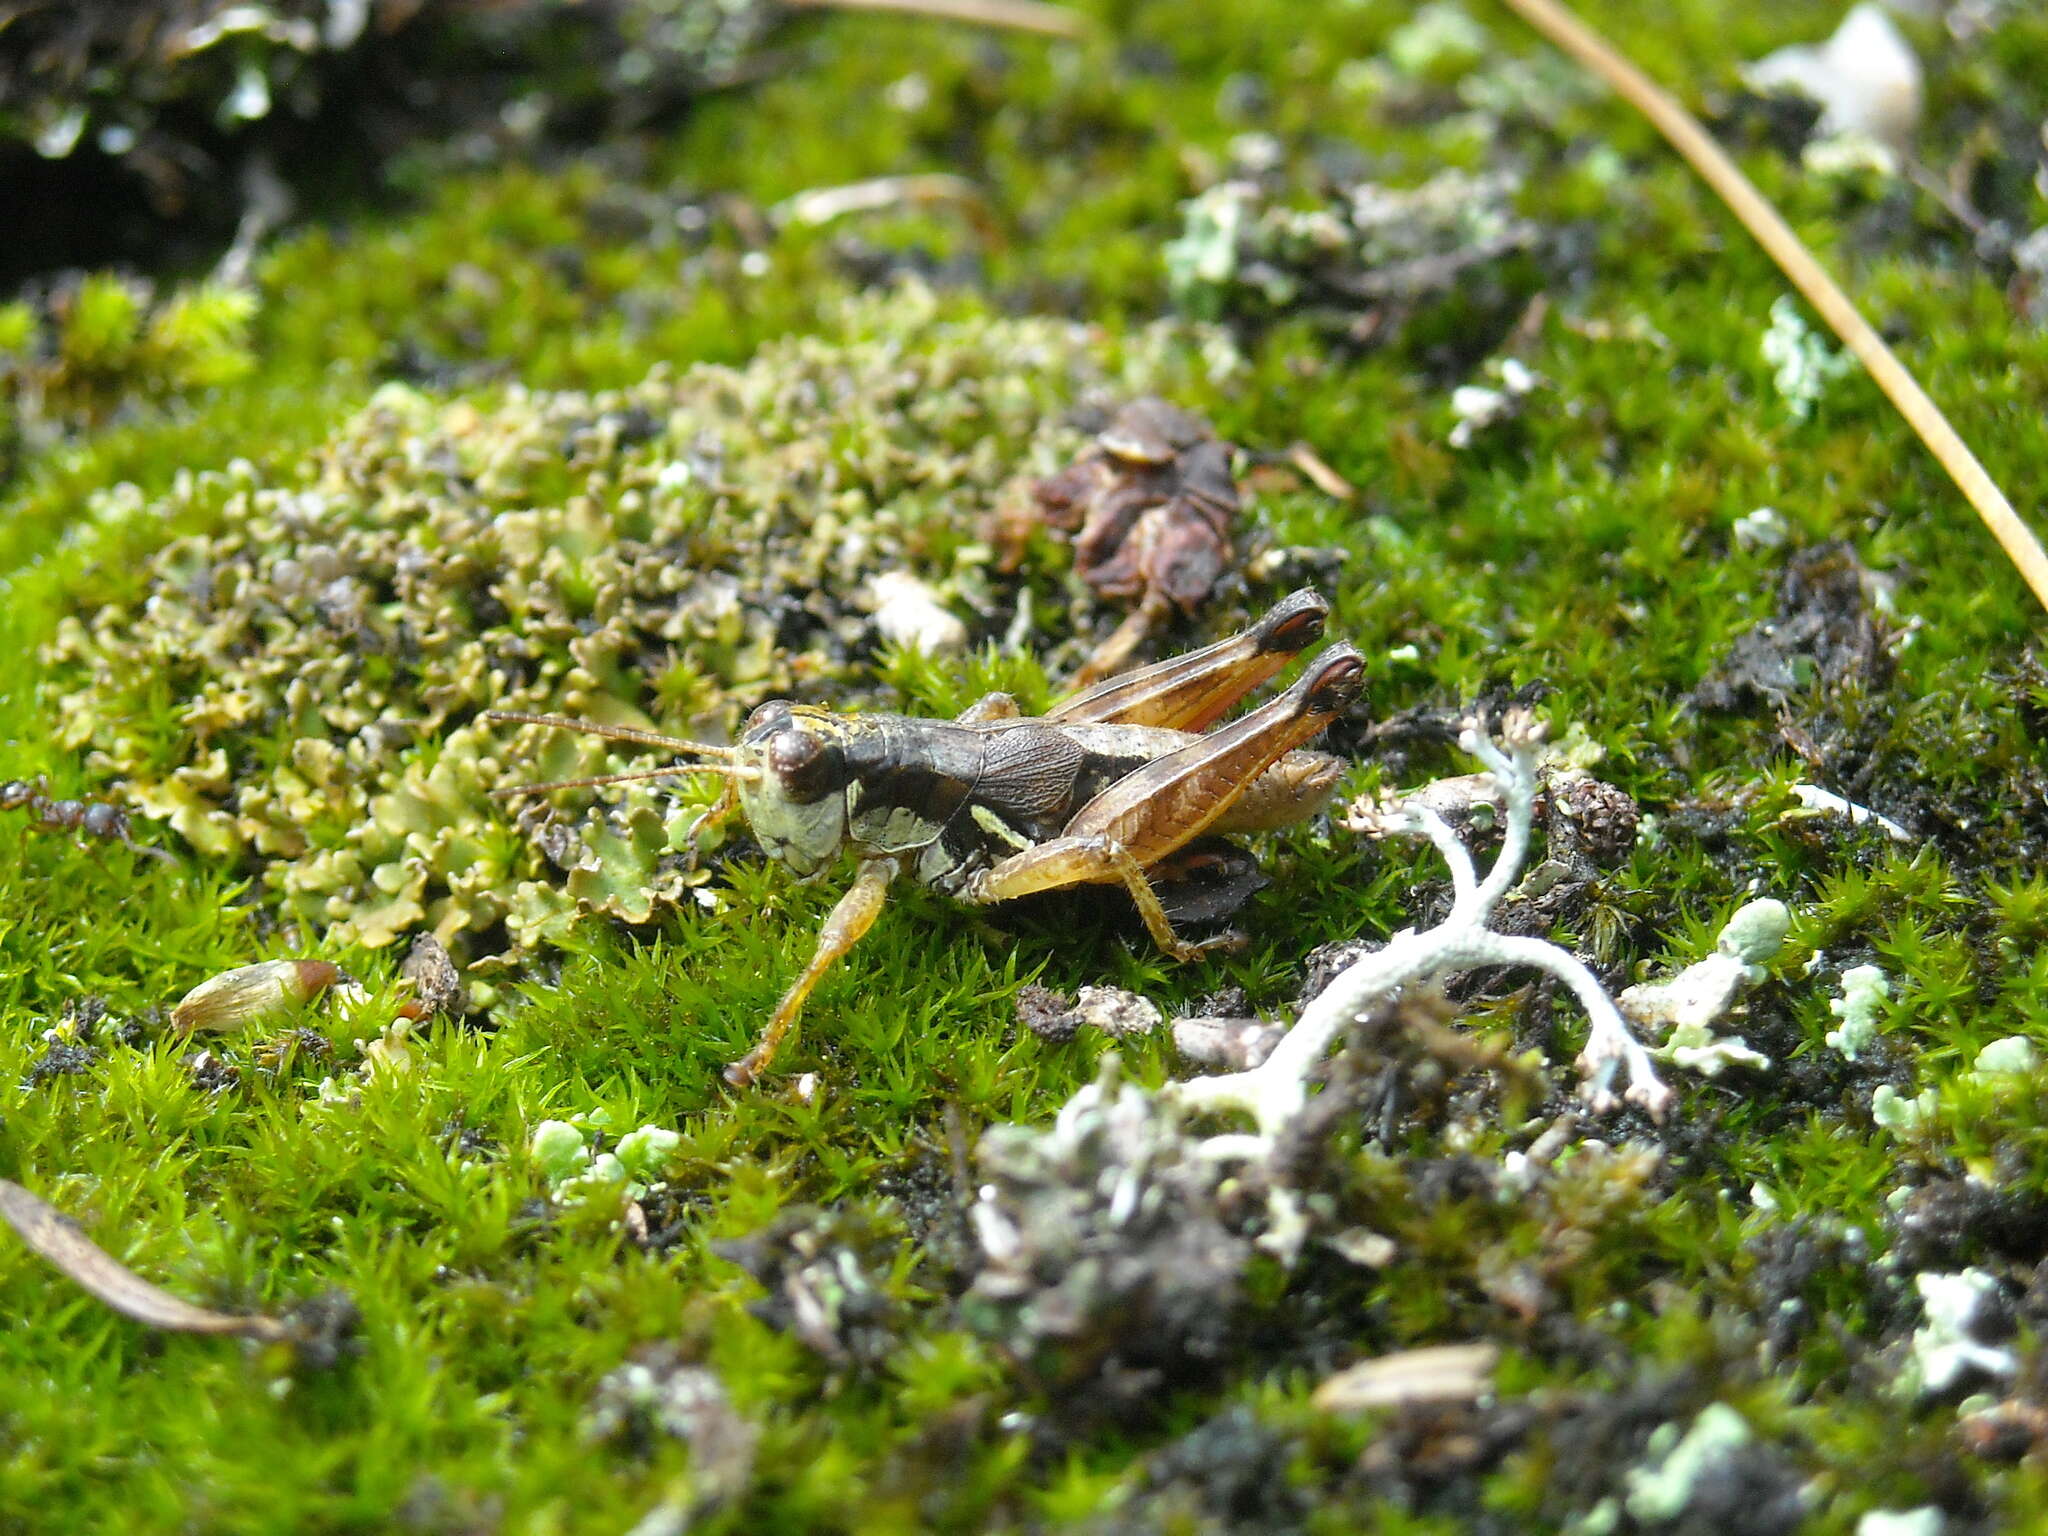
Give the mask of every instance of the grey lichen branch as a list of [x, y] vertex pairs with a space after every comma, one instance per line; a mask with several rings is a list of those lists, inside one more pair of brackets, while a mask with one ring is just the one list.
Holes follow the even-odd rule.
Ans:
[[1494, 932], [1489, 920], [1519, 876], [1528, 851], [1537, 793], [1537, 759], [1546, 730], [1532, 713], [1509, 710], [1496, 737], [1478, 720], [1467, 722], [1458, 743], [1489, 770], [1504, 800], [1504, 841], [1483, 881], [1464, 843], [1436, 811], [1412, 800], [1361, 800], [1351, 808], [1345, 825], [1366, 836], [1419, 835], [1428, 838], [1449, 865], [1455, 899], [1443, 923], [1426, 931], [1405, 930], [1337, 975], [1306, 1009], [1264, 1063], [1252, 1070], [1184, 1081], [1169, 1090], [1189, 1109], [1247, 1111], [1257, 1123], [1258, 1133], [1218, 1136], [1204, 1143], [1204, 1152], [1218, 1158], [1256, 1158], [1270, 1151], [1274, 1138], [1305, 1108], [1311, 1076], [1339, 1035], [1373, 1005], [1457, 971], [1496, 965], [1538, 968], [1566, 983], [1588, 1013], [1590, 1036], [1576, 1063], [1584, 1081], [1580, 1092], [1597, 1113], [1611, 1112], [1629, 1101], [1661, 1119], [1674, 1098], [1597, 978], [1579, 959], [1547, 940]]

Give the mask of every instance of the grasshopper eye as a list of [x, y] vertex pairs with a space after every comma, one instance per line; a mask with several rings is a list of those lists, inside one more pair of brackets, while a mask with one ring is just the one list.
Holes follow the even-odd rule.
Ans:
[[783, 699], [771, 699], [756, 707], [748, 716], [743, 726], [740, 739], [744, 742], [757, 742], [774, 733], [790, 716], [792, 709], [790, 701]]
[[800, 728], [793, 726], [776, 733], [767, 747], [767, 764], [790, 799], [799, 804], [810, 803], [840, 787], [845, 778], [842, 754], [837, 747]]

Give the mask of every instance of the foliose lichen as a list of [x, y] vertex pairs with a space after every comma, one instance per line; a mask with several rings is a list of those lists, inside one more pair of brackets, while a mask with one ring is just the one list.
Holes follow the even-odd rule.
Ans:
[[531, 952], [592, 911], [641, 924], [710, 879], [686, 853], [686, 832], [709, 794], [674, 779], [555, 802], [528, 797], [516, 820], [492, 791], [664, 763], [583, 736], [480, 722], [485, 708], [539, 711], [718, 740], [770, 695], [856, 703], [882, 640], [858, 595], [886, 571], [912, 570], [983, 638], [1007, 630], [1015, 603], [976, 532], [1015, 476], [1068, 461], [1084, 439], [1065, 416], [1077, 400], [1101, 405], [1176, 378], [1187, 357], [1164, 329], [1138, 333], [1107, 357], [1088, 329], [1051, 320], [944, 320], [930, 295], [910, 291], [849, 305], [837, 340], [787, 339], [740, 369], [702, 366], [606, 394], [508, 392], [497, 401], [440, 400], [390, 385], [298, 467], [188, 472], [160, 499], [117, 487], [94, 508], [101, 521], [151, 520], [182, 532], [136, 572], [105, 572], [98, 605], [67, 616], [47, 650], [46, 702], [60, 739], [140, 812], [167, 821], [199, 854], [245, 868], [279, 914], [335, 942], [375, 948], [427, 931], [461, 961]]

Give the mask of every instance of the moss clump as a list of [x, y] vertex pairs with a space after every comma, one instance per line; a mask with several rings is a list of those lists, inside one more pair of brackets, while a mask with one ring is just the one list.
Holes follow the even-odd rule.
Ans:
[[256, 366], [250, 335], [257, 301], [250, 291], [217, 284], [181, 285], [159, 298], [152, 283], [102, 272], [67, 280], [36, 297], [0, 305], [0, 403], [5, 405], [14, 441], [0, 443], [0, 485], [12, 477], [16, 458], [46, 450], [61, 439], [149, 405], [176, 400], [247, 377]]
[[[139, 823], [172, 862], [0, 808], [0, 1086], [0, 1171], [45, 1194], [143, 1275], [200, 1304], [274, 1313], [333, 1289], [357, 1301], [360, 1351], [313, 1370], [109, 1318], [0, 1240], [0, 1527], [617, 1531], [663, 1521], [716, 1531], [1352, 1528], [1433, 1532], [1854, 1528], [1865, 1513], [1939, 1507], [1946, 1532], [2002, 1529], [2044, 1504], [2048, 1117], [2024, 1067], [2048, 1049], [2047, 684], [2024, 591], [1863, 378], [1838, 378], [1795, 420], [1761, 348], [1784, 284], [1637, 123], [1479, 6], [1135, 0], [1074, 47], [870, 19], [811, 28], [812, 63], [573, 163], [424, 170], [414, 207], [288, 235], [251, 262], [253, 372], [225, 385], [125, 397], [29, 456], [0, 509], [0, 773], [58, 804], [149, 792], [222, 852]], [[1109, 625], [1038, 544], [1006, 587], [976, 546], [1007, 479], [1051, 474], [1142, 387], [1254, 450], [1306, 440], [1359, 494], [1329, 498], [1251, 454], [1245, 481], [1275, 584], [1315, 580], [1371, 664], [1372, 714], [1331, 732], [1360, 789], [1415, 787], [1461, 768], [1444, 729], [1472, 704], [1534, 701], [1604, 754], [1592, 798], [1559, 797], [1517, 919], [1586, 958], [1615, 993], [1702, 961], [1731, 913], [1766, 898], [1791, 912], [1785, 950], [1727, 1023], [1772, 1069], [1672, 1076], [1671, 1116], [1588, 1118], [1566, 1095], [1583, 1016], [1520, 973], [1464, 976], [1454, 996], [1361, 1025], [1331, 1060], [1283, 1187], [1032, 1138], [1098, 1071], [1099, 1031], [1045, 1040], [1014, 1024], [1022, 989], [1111, 985], [1176, 1015], [1285, 1020], [1331, 963], [1438, 917], [1453, 896], [1433, 853], [1304, 826], [1262, 851], [1245, 952], [1175, 968], [1117, 929], [1121, 899], [984, 915], [908, 887], [814, 996], [785, 1081], [733, 1096], [718, 1080], [809, 952], [832, 895], [729, 846], [693, 887], [661, 793], [566, 794], [522, 825], [488, 787], [629, 762], [581, 742], [476, 730], [475, 710], [515, 699], [715, 735], [764, 690], [944, 712], [995, 679], [1031, 698]], [[2011, 485], [2048, 460], [2047, 341], [2016, 260], [1908, 181], [1814, 175], [1781, 118], [1734, 95], [1740, 61], [1832, 31], [1840, 5], [1593, 4], [1591, 15], [1721, 127]], [[1540, 241], [1414, 309], [1399, 346], [1357, 346], [1298, 307], [1169, 344], [1154, 334], [1186, 201], [1240, 173], [1241, 136], [1277, 142], [1270, 206], [1312, 212], [1342, 188], [1504, 177]], [[1926, 159], [1997, 225], [2037, 229], [2048, 15], [1973, 5], [1906, 27], [1928, 63]], [[348, 950], [379, 911], [484, 955], [514, 954], [521, 883], [543, 888], [516, 984], [379, 1038], [374, 1014], [323, 1001], [196, 1055], [162, 1011], [204, 976], [325, 944], [388, 1012], [397, 950]], [[977, 183], [1001, 242], [924, 208], [817, 231], [742, 225], [806, 188], [942, 169]], [[1330, 1414], [1314, 1390], [1336, 1370], [1411, 1347], [1477, 1342], [1498, 1351], [1491, 1398]], [[1017, 634], [1016, 656], [940, 659], [877, 646], [856, 579], [889, 563], [933, 589], [975, 641]], [[1734, 1415], [1750, 1438], [1694, 1465], [1682, 1510], [1628, 1499], [1698, 1427]], [[1863, 966], [1891, 978], [1881, 1028], [1846, 1058], [1831, 1005]], [[552, 1120], [616, 1178], [559, 1186], [526, 1150]], [[1149, 1095], [1185, 1068], [1161, 1030], [1120, 1041], [1128, 1081]], [[936, 271], [973, 291], [842, 304], [878, 271]], [[1931, 1344], [1965, 1369], [1909, 1401], [1890, 1386]], [[1481, 430], [1457, 391], [1535, 380]], [[707, 628], [685, 559], [738, 590]], [[1922, 1277], [1971, 1275], [1966, 1314]]]

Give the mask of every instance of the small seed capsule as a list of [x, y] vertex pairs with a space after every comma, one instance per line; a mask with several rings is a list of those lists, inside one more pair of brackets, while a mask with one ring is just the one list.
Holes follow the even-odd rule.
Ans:
[[236, 968], [214, 976], [190, 991], [171, 1012], [172, 1025], [181, 1032], [236, 1030], [277, 1016], [307, 1001], [343, 977], [340, 967], [325, 961], [276, 960]]

